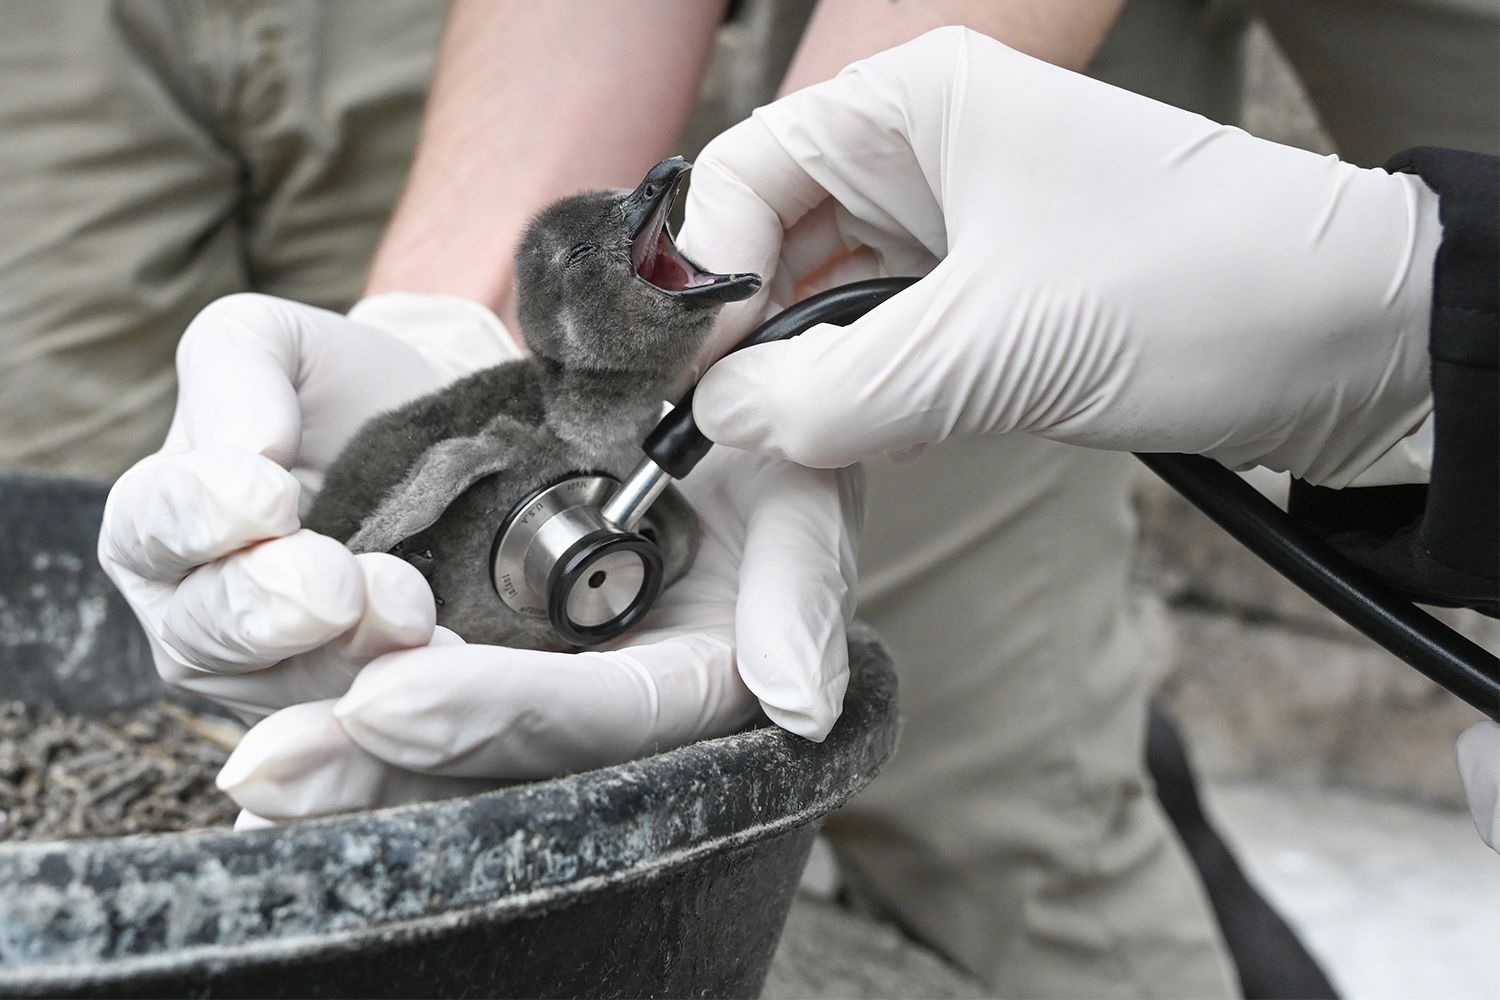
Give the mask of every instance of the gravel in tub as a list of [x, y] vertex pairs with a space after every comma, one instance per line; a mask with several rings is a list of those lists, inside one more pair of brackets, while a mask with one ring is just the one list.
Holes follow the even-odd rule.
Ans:
[[175, 831], [232, 824], [238, 810], [214, 785], [214, 778], [243, 730], [234, 723], [197, 714], [179, 705], [165, 701], [96, 718], [12, 701], [0, 703], [0, 841], [61, 839]]

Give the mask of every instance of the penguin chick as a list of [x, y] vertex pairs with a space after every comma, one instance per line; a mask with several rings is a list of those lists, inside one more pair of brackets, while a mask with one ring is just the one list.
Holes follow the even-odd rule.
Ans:
[[[544, 649], [568, 649], [546, 622], [521, 615], [499, 600], [490, 575], [495, 535], [513, 507], [532, 492], [579, 473], [604, 473], [622, 481], [641, 456], [640, 442], [660, 417], [661, 402], [680, 385], [723, 303], [749, 298], [761, 287], [758, 274], [710, 274], [676, 250], [666, 222], [679, 182], [691, 166], [679, 156], [658, 163], [634, 191], [592, 191], [561, 200], [544, 209], [529, 225], [517, 250], [515, 274], [519, 326], [533, 356], [491, 367], [367, 421], [333, 463], [303, 525], [345, 542], [353, 552], [387, 551], [407, 559], [427, 576], [437, 603], [437, 620], [471, 642]], [[669, 489], [652, 509], [641, 531], [656, 533], [668, 585], [685, 573], [697, 549], [700, 527], [682, 495]]]

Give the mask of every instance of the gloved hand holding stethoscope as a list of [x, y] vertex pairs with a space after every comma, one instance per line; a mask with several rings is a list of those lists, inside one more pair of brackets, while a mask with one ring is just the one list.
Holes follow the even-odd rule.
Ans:
[[[762, 273], [770, 300], [784, 306], [818, 289], [876, 275], [925, 274], [921, 281], [846, 327], [817, 327], [796, 338], [732, 354], [708, 371], [696, 389], [695, 414], [706, 435], [723, 444], [826, 468], [921, 447], [956, 434], [1023, 432], [1092, 448], [1209, 455], [1232, 467], [1261, 465], [1332, 487], [1426, 481], [1431, 467], [1432, 396], [1428, 345], [1436, 254], [1443, 235], [1436, 194], [1415, 176], [1370, 170], [1270, 142], [1036, 61], [976, 33], [948, 27], [848, 68], [839, 78], [779, 100], [712, 142], [698, 159], [680, 245], [724, 268]], [[1461, 764], [1481, 835], [1494, 846], [1500, 729], [1483, 722], [1461, 744]]]

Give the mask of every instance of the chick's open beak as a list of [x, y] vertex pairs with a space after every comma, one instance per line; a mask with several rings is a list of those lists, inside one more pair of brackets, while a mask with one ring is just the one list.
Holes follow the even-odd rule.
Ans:
[[678, 155], [662, 161], [652, 168], [641, 183], [622, 203], [626, 225], [632, 236], [631, 262], [638, 278], [690, 308], [725, 303], [750, 298], [759, 288], [762, 280], [755, 273], [719, 274], [705, 271], [680, 252], [673, 242], [667, 221], [681, 179], [689, 172], [691, 165]]

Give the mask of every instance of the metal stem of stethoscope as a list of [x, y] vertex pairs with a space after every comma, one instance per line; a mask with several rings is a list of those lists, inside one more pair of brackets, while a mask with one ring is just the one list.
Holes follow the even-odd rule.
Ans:
[[671, 483], [674, 478], [648, 457], [642, 460], [619, 487], [602, 509], [602, 515], [607, 522], [625, 531], [634, 531], [645, 514]]
[[[1422, 611], [1382, 581], [1359, 568], [1219, 464], [1200, 455], [1138, 455], [1149, 468], [1264, 561], [1362, 633], [1492, 719], [1500, 715], [1500, 659]], [[546, 515], [556, 521], [572, 520], [568, 530], [551, 532], [560, 538], [531, 561], [532, 591], [544, 590], [555, 630], [574, 645], [589, 645], [621, 634], [646, 613], [660, 588], [659, 573], [654, 581], [650, 571], [628, 577], [640, 591], [617, 596], [607, 608], [626, 607], [614, 619], [581, 627], [568, 619], [566, 608], [579, 604], [575, 589], [589, 579], [601, 586], [602, 569], [588, 573], [594, 566], [621, 565], [634, 571], [636, 557], [648, 563], [654, 554], [634, 529], [672, 480], [685, 478], [712, 446], [693, 421], [691, 389], [646, 437], [643, 459], [601, 506], [592, 506], [604, 485], [583, 486], [583, 477], [548, 488], [553, 495], [570, 489], [582, 498], [566, 514]], [[733, 351], [789, 338], [819, 324], [847, 325], [915, 282], [913, 278], [883, 278], [849, 284], [812, 296], [772, 317], [734, 347]], [[552, 565], [544, 587], [537, 574], [548, 565], [548, 551], [567, 551], [569, 572]], [[496, 556], [496, 587], [505, 596], [500, 574], [517, 571], [519, 556], [508, 564]], [[497, 542], [497, 552], [507, 541], [524, 503], [513, 513]], [[509, 548], [524, 551], [519, 541]], [[544, 506], [536, 503], [525, 514]]]

